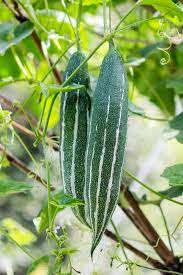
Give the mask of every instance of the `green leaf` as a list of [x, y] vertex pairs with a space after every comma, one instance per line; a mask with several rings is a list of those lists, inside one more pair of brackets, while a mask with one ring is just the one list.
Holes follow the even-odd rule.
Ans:
[[183, 12], [180, 7], [173, 2], [174, 1], [168, 0], [142, 0], [138, 3], [141, 5], [151, 5], [161, 13], [165, 14], [168, 13], [168, 15], [173, 16], [177, 16], [181, 21], [183, 18]]
[[142, 63], [146, 61], [147, 60], [143, 57], [139, 58], [133, 58], [135, 57], [128, 59], [126, 63], [128, 65], [126, 66], [132, 67], [136, 67], [140, 65]]
[[141, 49], [139, 50], [141, 51], [139, 51], [141, 55], [145, 58], [149, 57], [149, 56], [155, 52], [156, 52], [159, 47], [163, 47], [164, 43], [160, 42], [152, 44], [151, 44]]
[[181, 113], [169, 122], [170, 128], [177, 130], [179, 130], [178, 136], [177, 134], [175, 137], [176, 138], [178, 142], [183, 144], [183, 112]]
[[[75, 206], [83, 204], [84, 203], [80, 200], [74, 198], [67, 194], [66, 194], [62, 191], [58, 192], [60, 193], [55, 194], [52, 198], [51, 205], [50, 204], [51, 212], [51, 219], [53, 219], [57, 213], [63, 210], [67, 207], [75, 207]], [[45, 203], [45, 204], [39, 213], [37, 217], [33, 221], [37, 231], [40, 235], [42, 231], [44, 231], [48, 226], [48, 210], [47, 203]]]
[[64, 207], [64, 208], [67, 207], [74, 207], [78, 205], [82, 205], [83, 203], [84, 202], [80, 200], [72, 197], [71, 195], [67, 194], [66, 195], [63, 191], [57, 194], [53, 197], [53, 201], [57, 202], [57, 204]]
[[[36, 10], [36, 15], [41, 25], [45, 28], [48, 33], [47, 34], [45, 33], [40, 29], [41, 34], [43, 38], [47, 38], [48, 35], [50, 39], [58, 39], [58, 38], [62, 40], [70, 39], [74, 39], [74, 34], [72, 28], [72, 27], [67, 16], [65, 16], [65, 13], [61, 11], [57, 10], [50, 9], [46, 10], [48, 9], [42, 10]], [[72, 24], [75, 25], [75, 19], [71, 18]]]
[[0, 54], [4, 54], [6, 50], [12, 46], [17, 44], [30, 35], [33, 31], [33, 25], [31, 22], [27, 21], [23, 23], [22, 23], [17, 26], [11, 23], [0, 24]]
[[166, 168], [162, 174], [161, 176], [168, 179], [169, 180], [169, 184], [172, 186], [182, 186], [183, 188], [183, 164], [177, 164]]
[[176, 139], [179, 143], [183, 144], [183, 131], [180, 131], [178, 135], [177, 134]]
[[178, 197], [183, 195], [183, 187], [171, 187], [168, 189], [160, 192], [160, 193], [169, 197], [169, 198], [173, 198]]
[[14, 181], [6, 180], [0, 180], [0, 196], [4, 196], [8, 195], [22, 192], [28, 191], [33, 187], [30, 184], [23, 182]]
[[181, 113], [175, 117], [173, 118], [175, 119], [171, 120], [169, 124], [172, 129], [177, 129], [175, 130], [183, 131], [183, 112]]
[[49, 257], [47, 256], [42, 256], [42, 257], [34, 261], [28, 269], [27, 274], [27, 275], [40, 274], [40, 273], [43, 274], [48, 274], [49, 264]]
[[10, 218], [6, 218], [1, 221], [1, 225], [7, 230], [10, 237], [20, 245], [29, 245], [37, 240], [37, 238], [31, 231], [26, 229], [21, 225], [15, 221], [16, 220]]
[[[53, 95], [60, 92], [69, 92], [75, 90], [81, 89], [85, 86], [83, 85], [76, 84], [70, 85], [63, 87], [61, 85], [55, 84], [47, 84], [47, 85], [42, 82], [39, 82], [37, 86], [36, 85], [36, 89], [38, 92], [42, 92], [45, 96], [46, 97]], [[86, 90], [82, 91], [85, 92], [85, 91]]]
[[183, 77], [182, 79], [172, 80], [167, 81], [167, 83], [166, 87], [169, 88], [173, 88], [176, 93], [176, 94], [180, 95], [183, 94]]

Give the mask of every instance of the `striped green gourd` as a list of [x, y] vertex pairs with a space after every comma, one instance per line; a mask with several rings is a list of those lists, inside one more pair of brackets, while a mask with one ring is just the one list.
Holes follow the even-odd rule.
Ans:
[[[62, 93], [61, 98], [60, 123], [61, 130], [60, 135], [60, 163], [62, 179], [64, 187], [66, 193], [71, 195], [75, 198], [79, 199], [84, 200], [85, 169], [85, 156], [87, 140], [87, 132], [89, 120], [90, 99], [87, 93], [87, 89], [89, 88], [89, 80], [88, 67], [86, 63], [80, 70], [76, 73], [68, 84], [69, 85], [77, 84], [86, 86], [79, 90], [75, 90], [66, 93]], [[83, 61], [85, 57], [83, 53], [77, 50], [71, 57], [65, 71], [64, 78], [64, 82]], [[85, 220], [84, 206], [78, 206], [72, 209], [76, 217], [83, 223], [87, 224]]]
[[102, 63], [100, 73], [95, 91], [93, 96], [89, 130], [88, 142], [86, 154], [86, 173], [85, 194], [85, 198], [88, 210], [90, 223], [93, 233], [93, 241], [91, 251], [92, 254], [99, 242], [110, 220], [116, 206], [118, 198], [121, 180], [126, 140], [128, 111], [128, 82], [123, 63], [121, 57], [111, 41], [109, 44], [109, 51]]

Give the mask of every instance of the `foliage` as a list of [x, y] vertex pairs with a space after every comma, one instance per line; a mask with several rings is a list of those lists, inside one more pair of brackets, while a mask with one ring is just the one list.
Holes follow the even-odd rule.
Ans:
[[30, 184], [22, 182], [18, 182], [10, 180], [9, 181], [5, 180], [0, 180], [0, 196], [4, 196], [16, 193], [19, 193], [27, 191], [31, 189], [33, 187]]
[[167, 178], [169, 181], [170, 185], [175, 186], [182, 186], [183, 184], [183, 164], [177, 164], [170, 167], [167, 167], [164, 171], [161, 176]]

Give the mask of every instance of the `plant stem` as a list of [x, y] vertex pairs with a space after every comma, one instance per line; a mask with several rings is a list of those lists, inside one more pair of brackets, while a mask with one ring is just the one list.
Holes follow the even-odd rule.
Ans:
[[82, 0], [79, 0], [78, 12], [77, 21], [77, 50], [79, 51], [81, 50], [80, 39], [80, 24], [81, 20], [82, 8]]
[[[153, 268], [146, 266], [133, 262], [130, 263], [130, 264], [135, 266], [150, 270], [154, 271], [158, 271], [161, 272], [161, 273], [166, 275], [167, 274], [174, 275], [172, 274], [178, 275], [182, 275], [182, 273], [174, 271], [169, 271], [165, 269], [155, 268]], [[124, 262], [121, 261], [122, 264], [126, 264], [128, 263]]]
[[112, 18], [111, 14], [112, 8], [112, 0], [109, 0], [109, 30], [111, 34], [112, 30]]
[[133, 27], [135, 27], [140, 24], [143, 23], [151, 21], [158, 19], [160, 19], [164, 17], [162, 16], [155, 16], [157, 17], [153, 17], [146, 19], [140, 20], [135, 22], [123, 27], [123, 28], [115, 30], [114, 33], [114, 35], [119, 32], [124, 32], [122, 31], [127, 30]]
[[131, 267], [130, 262], [126, 253], [126, 251], [125, 251], [123, 242], [115, 225], [113, 221], [111, 219], [111, 223], [115, 232], [117, 239], [121, 247], [122, 251], [124, 255], [128, 266], [130, 270], [130, 274], [133, 275], [134, 275], [133, 272], [132, 268]]
[[139, 4], [139, 0], [138, 2], [136, 2], [128, 12], [124, 15], [116, 26], [114, 30], [115, 31], [117, 31], [123, 21], [134, 11]]
[[13, 56], [20, 70], [24, 75], [26, 78], [30, 76], [29, 75], [25, 67], [17, 54], [14, 47], [12, 45], [11, 49]]
[[151, 117], [147, 115], [143, 115], [145, 116], [141, 116], [146, 119], [151, 120], [162, 122], [167, 122], [171, 120], [167, 118], [159, 118]]
[[47, 198], [48, 204], [47, 202], [48, 214], [48, 221], [50, 233], [52, 231], [51, 224], [52, 226], [51, 213], [51, 190], [50, 173], [50, 166], [48, 158], [46, 151], [46, 142], [44, 138], [43, 143], [43, 147], [45, 159], [45, 166], [47, 173]]
[[174, 256], [164, 243], [157, 232], [143, 212], [140, 207], [138, 203], [135, 199], [133, 195], [124, 184], [122, 184], [120, 189], [123, 194], [129, 205], [129, 207], [121, 206], [120, 204], [120, 206], [122, 210], [132, 222], [135, 226], [146, 239], [152, 247], [160, 257], [166, 264], [168, 266], [173, 266], [177, 259]]
[[57, 95], [60, 93], [56, 93], [53, 97], [51, 102], [49, 110], [46, 121], [42, 136], [45, 137], [46, 135], [47, 130], [49, 122], [49, 121], [53, 107], [55, 101], [57, 97]]
[[[166, 266], [157, 260], [154, 259], [147, 255], [143, 252], [139, 250], [138, 249], [127, 242], [123, 240], [123, 243], [125, 247], [137, 256], [142, 259], [148, 263], [152, 266], [156, 268], [159, 268], [166, 269]], [[116, 242], [118, 242], [118, 240], [115, 234], [110, 231], [107, 229], [106, 228], [105, 235], [111, 239]]]
[[49, 8], [48, 4], [48, 1], [46, 0], [44, 0], [45, 6], [45, 7], [47, 10], [47, 12]]
[[103, 39], [96, 47], [88, 56], [73, 72], [62, 84], [62, 86], [66, 86], [77, 72], [79, 71], [82, 66], [83, 68], [83, 64], [84, 66], [88, 61], [95, 53], [108, 39], [108, 35], [107, 37], [104, 37]]
[[23, 147], [32, 161], [35, 165], [36, 166], [38, 167], [37, 163], [32, 154], [27, 147], [20, 136], [15, 132], [17, 131], [14, 131], [14, 134], [17, 139], [19, 142]]
[[106, 0], [103, 0], [103, 22], [104, 36], [105, 38], [107, 26], [107, 24], [106, 20], [107, 22], [106, 17]]
[[[110, 34], [106, 35], [96, 47], [88, 56], [75, 70], [62, 84], [64, 86], [70, 82], [70, 81], [73, 77], [79, 70], [84, 64], [86, 64], [95, 53], [104, 43], [108, 41], [113, 37], [115, 36], [115, 34], [118, 30], [115, 28]], [[135, 24], [140, 24], [140, 23], [148, 21], [153, 20], [160, 18], [162, 18], [162, 16], [158, 16], [156, 17], [140, 21], [129, 25], [118, 31], [122, 31], [130, 28], [131, 27], [137, 25]]]
[[162, 208], [161, 204], [158, 206], [163, 220], [165, 227], [168, 238], [169, 244], [172, 254], [174, 254], [174, 253], [171, 240], [170, 234], [166, 218], [164, 214], [164, 212]]
[[69, 20], [69, 22], [72, 28], [72, 30], [76, 39], [77, 39], [77, 33], [76, 35], [75, 31], [72, 21], [68, 12], [68, 10], [64, 0], [61, 0], [62, 6], [65, 13], [66, 13]]
[[41, 82], [44, 82], [48, 76], [53, 70], [60, 61], [65, 55], [68, 51], [76, 42], [75, 40], [74, 42], [73, 42], [70, 44], [69, 45], [61, 54], [58, 58], [55, 63], [53, 63], [51, 67], [42, 79]]
[[183, 203], [180, 202], [176, 200], [172, 199], [167, 196], [162, 194], [155, 190], [149, 187], [149, 186], [142, 182], [128, 171], [129, 170], [123, 169], [124, 171], [127, 175], [138, 183], [146, 189], [155, 194], [163, 199], [165, 199], [172, 202], [182, 206], [183, 204]]
[[171, 236], [173, 236], [177, 230], [179, 226], [183, 220], [183, 216], [182, 216], [179, 221], [175, 228], [171, 234]]
[[36, 130], [39, 134], [39, 130], [40, 131], [43, 119], [46, 106], [48, 98], [46, 97], [44, 100], [43, 107], [41, 112], [41, 116]]
[[[23, 172], [33, 177], [33, 179], [34, 179], [38, 182], [42, 184], [46, 189], [47, 187], [47, 182], [37, 174], [26, 166], [24, 163], [14, 156], [9, 152], [6, 149], [5, 151], [5, 147], [1, 144], [0, 145], [0, 152], [6, 153], [5, 154], [5, 155], [8, 161], [14, 166]], [[53, 186], [52, 188], [51, 186], [51, 190], [54, 190]]]

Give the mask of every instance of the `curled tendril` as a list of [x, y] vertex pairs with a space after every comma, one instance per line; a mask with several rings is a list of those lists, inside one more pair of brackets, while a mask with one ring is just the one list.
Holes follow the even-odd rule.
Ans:
[[165, 38], [168, 39], [169, 43], [169, 45], [168, 46], [164, 48], [158, 47], [158, 50], [162, 51], [166, 56], [166, 57], [161, 58], [160, 63], [161, 65], [165, 65], [169, 63], [170, 61], [170, 55], [168, 51], [169, 51], [172, 45], [171, 36], [169, 36], [166, 32], [161, 30], [162, 26], [163, 26], [164, 20], [160, 20], [159, 23], [160, 21], [160, 28], [157, 32], [157, 33], [161, 38]]
[[170, 56], [169, 52], [165, 49], [162, 48], [158, 48], [158, 49], [166, 54], [166, 59], [165, 57], [161, 58], [160, 63], [161, 65], [165, 65], [169, 63], [170, 61]]

